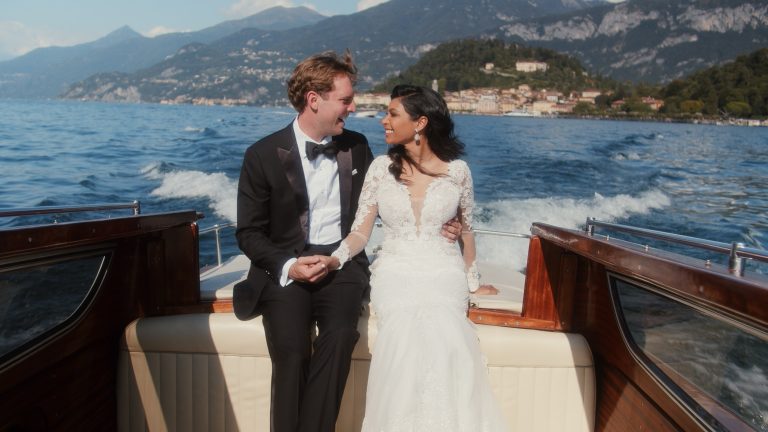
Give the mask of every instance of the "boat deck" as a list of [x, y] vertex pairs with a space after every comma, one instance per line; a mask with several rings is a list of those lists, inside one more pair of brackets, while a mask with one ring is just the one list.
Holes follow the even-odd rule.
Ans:
[[[521, 312], [525, 279], [525, 275], [519, 272], [511, 271], [498, 264], [479, 262], [478, 267], [481, 277], [481, 284], [493, 284], [499, 291], [499, 295], [470, 295], [470, 302], [478, 307], [490, 309], [504, 310], [516, 312]], [[226, 300], [232, 298], [234, 285], [247, 277], [250, 261], [246, 256], [241, 254], [230, 258], [218, 266], [203, 271], [200, 276], [200, 284], [201, 300], [208, 301]]]

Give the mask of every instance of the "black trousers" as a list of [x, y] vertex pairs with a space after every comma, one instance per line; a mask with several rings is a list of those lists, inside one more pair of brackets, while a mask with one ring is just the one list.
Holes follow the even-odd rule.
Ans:
[[[318, 284], [291, 283], [284, 287], [271, 283], [262, 294], [263, 318], [267, 342], [272, 362], [272, 385], [271, 432], [333, 432], [351, 362], [351, 355], [359, 336], [357, 325], [361, 310], [361, 301], [368, 284], [368, 274], [357, 262], [349, 261], [341, 269], [331, 273]], [[318, 330], [317, 338], [312, 342], [313, 328], [316, 323]], [[304, 254], [322, 253], [326, 250], [314, 250]]]

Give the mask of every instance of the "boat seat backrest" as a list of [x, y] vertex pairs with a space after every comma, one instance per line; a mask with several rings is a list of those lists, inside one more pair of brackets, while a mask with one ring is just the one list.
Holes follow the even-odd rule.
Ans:
[[[118, 366], [118, 431], [268, 431], [271, 369], [261, 318], [240, 322], [232, 314], [218, 313], [144, 318], [132, 322], [124, 332]], [[579, 335], [478, 325], [477, 330], [488, 365], [492, 386], [513, 431], [592, 431], [594, 426], [595, 400], [595, 382], [592, 356], [584, 338]], [[359, 431], [364, 411], [365, 395], [371, 348], [375, 340], [375, 317], [364, 316], [360, 321], [361, 338], [356, 347], [336, 430], [343, 432]]]

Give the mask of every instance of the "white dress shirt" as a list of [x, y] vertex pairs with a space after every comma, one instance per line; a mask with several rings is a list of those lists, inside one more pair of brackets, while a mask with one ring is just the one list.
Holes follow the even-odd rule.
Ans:
[[[309, 225], [307, 243], [319, 245], [331, 244], [341, 240], [341, 217], [340, 194], [338, 165], [336, 159], [322, 154], [310, 162], [306, 155], [306, 141], [314, 141], [301, 130], [297, 120], [293, 121], [293, 129], [296, 139], [306, 183], [309, 202], [308, 225]], [[297, 258], [292, 258], [283, 265], [279, 283], [284, 286], [293, 281], [288, 278], [288, 271]], [[331, 137], [324, 137], [319, 144], [326, 144], [331, 141]]]

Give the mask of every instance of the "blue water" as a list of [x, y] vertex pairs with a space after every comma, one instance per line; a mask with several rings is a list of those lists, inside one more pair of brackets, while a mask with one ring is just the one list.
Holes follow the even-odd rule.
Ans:
[[[482, 228], [527, 233], [535, 220], [572, 228], [583, 225], [587, 216], [724, 242], [741, 241], [752, 247], [764, 248], [768, 231], [768, 129], [708, 125], [456, 115], [457, 132], [467, 145], [467, 157], [475, 179], [478, 227]], [[289, 108], [219, 107], [86, 103], [67, 101], [1, 101], [0, 109], [0, 208], [141, 201], [143, 213], [190, 209], [205, 213], [201, 228], [235, 220], [237, 178], [244, 149], [261, 136], [289, 124], [295, 113]], [[526, 245], [488, 239], [481, 243], [480, 255], [522, 267]], [[378, 118], [349, 118], [347, 127], [367, 134], [376, 155], [387, 151]], [[201, 247], [201, 265], [215, 261], [211, 238], [204, 238]], [[238, 253], [231, 230], [224, 233], [224, 257]], [[0, 228], [47, 220], [10, 218], [0, 220]], [[61, 215], [56, 220], [65, 221], [74, 216]]]

